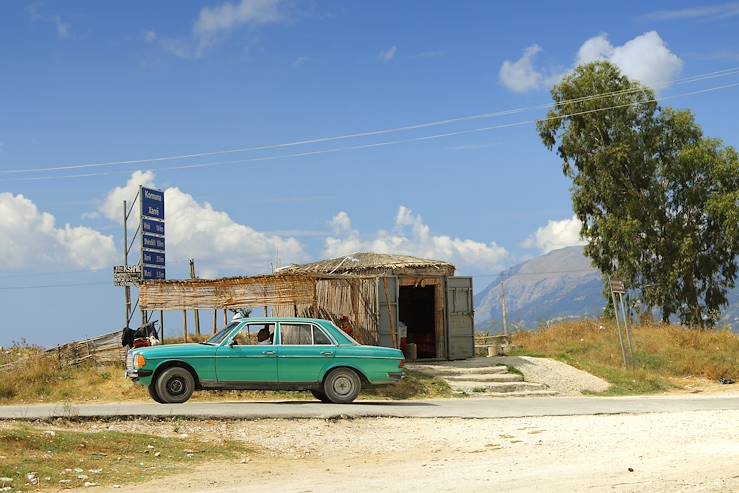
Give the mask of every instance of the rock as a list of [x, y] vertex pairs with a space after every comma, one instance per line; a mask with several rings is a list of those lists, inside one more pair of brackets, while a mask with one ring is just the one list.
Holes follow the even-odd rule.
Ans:
[[147, 449], [152, 450], [155, 448], [153, 445], [147, 445]]
[[113, 483], [112, 488], [117, 489], [119, 489], [121, 486], [117, 484], [114, 484]]
[[91, 482], [85, 482], [83, 486], [86, 487], [97, 487], [98, 485], [97, 483]]
[[102, 469], [89, 469], [88, 471], [89, 473], [98, 474], [102, 473]]
[[80, 468], [75, 468], [73, 469], [75, 473], [80, 473], [84, 472], [84, 470]]
[[88, 479], [88, 476], [83, 474], [79, 474], [78, 476], [77, 474], [77, 479], [84, 480]]
[[154, 453], [154, 455], [155, 457], [159, 457], [161, 454], [162, 453], [158, 451]]
[[51, 430], [48, 430], [44, 432], [44, 434], [50, 437], [55, 437], [56, 435], [55, 431]]
[[11, 483], [13, 480], [13, 478], [7, 477], [0, 477], [0, 483]]
[[631, 467], [629, 467], [628, 470], [630, 472], [634, 472], [634, 469]]

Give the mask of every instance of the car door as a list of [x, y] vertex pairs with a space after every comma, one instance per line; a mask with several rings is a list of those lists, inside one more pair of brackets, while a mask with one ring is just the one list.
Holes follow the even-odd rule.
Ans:
[[303, 384], [313, 384], [320, 381], [324, 368], [330, 364], [336, 353], [336, 344], [326, 332], [315, 324], [304, 322], [280, 322], [279, 327], [279, 343], [277, 347], [277, 357], [278, 377], [281, 388], [299, 387]]
[[[228, 387], [264, 387], [277, 386], [277, 352], [273, 340], [276, 327], [275, 323], [247, 323], [228, 341], [218, 349], [216, 357], [216, 372], [219, 384]], [[265, 329], [271, 333], [271, 337], [265, 341], [269, 344], [258, 344], [257, 334]]]

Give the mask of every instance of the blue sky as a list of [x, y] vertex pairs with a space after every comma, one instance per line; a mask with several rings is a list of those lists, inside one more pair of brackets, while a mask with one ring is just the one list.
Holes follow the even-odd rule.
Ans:
[[[194, 256], [203, 276], [269, 273], [271, 264], [312, 260], [366, 248], [450, 259], [481, 288], [502, 268], [551, 249], [578, 242], [568, 189], [556, 156], [544, 149], [531, 123], [481, 131], [474, 129], [536, 119], [545, 113], [540, 107], [508, 115], [287, 147], [275, 145], [400, 127], [548, 103], [548, 87], [581, 60], [609, 58], [631, 76], [659, 87], [659, 95], [669, 97], [704, 89], [716, 91], [671, 99], [664, 104], [693, 109], [706, 132], [735, 146], [739, 87], [716, 88], [739, 82], [738, 74], [679, 84], [672, 81], [739, 66], [739, 4], [674, 2], [569, 2], [566, 10], [554, 3], [442, 2], [360, 2], [236, 0], [229, 2], [4, 2], [0, 25], [0, 304], [3, 315], [0, 345], [22, 338], [44, 346], [120, 328], [123, 291], [112, 286], [111, 266], [121, 262], [120, 200], [142, 182], [168, 190], [168, 276], [183, 277], [189, 257]], [[270, 149], [154, 161], [158, 158], [266, 146]], [[141, 162], [43, 171], [15, 171], [131, 160]], [[226, 161], [242, 162], [190, 168], [184, 166]]]

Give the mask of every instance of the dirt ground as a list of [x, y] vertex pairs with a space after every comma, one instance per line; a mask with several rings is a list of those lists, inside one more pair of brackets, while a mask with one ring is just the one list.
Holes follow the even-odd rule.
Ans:
[[260, 449], [254, 455], [227, 462], [193, 466], [191, 473], [149, 481], [141, 485], [94, 491], [133, 492], [177, 490], [189, 492], [304, 492], [345, 491], [357, 492], [462, 491], [466, 492], [517, 491], [720, 492], [739, 491], [739, 410], [661, 414], [490, 419], [418, 419], [382, 418], [339, 420], [180, 421], [163, 423], [127, 422], [69, 424], [64, 427], [88, 430], [133, 430], [172, 436], [185, 435], [212, 439], [229, 438], [247, 441]]

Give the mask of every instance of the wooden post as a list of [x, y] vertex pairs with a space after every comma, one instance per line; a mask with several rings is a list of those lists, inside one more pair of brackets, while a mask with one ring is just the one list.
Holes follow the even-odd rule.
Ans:
[[188, 341], [188, 334], [187, 315], [187, 311], [185, 310], [183, 310], [184, 322], [184, 342], [187, 343]]
[[[201, 331], [199, 314], [199, 310], [196, 308], [194, 309], [195, 325], [196, 333], [199, 337], [201, 335]], [[189, 261], [190, 273], [190, 277], [192, 280], [196, 279], [194, 258], [190, 258]]]
[[163, 310], [160, 310], [160, 339], [163, 344], [164, 342], [164, 321]]
[[507, 311], [507, 307], [505, 287], [504, 283], [501, 283], [501, 295], [502, 311], [503, 323], [504, 335], [507, 339], [509, 336], [508, 326]]
[[313, 289], [314, 287], [313, 298], [313, 317], [319, 318], [320, 317], [319, 312], [318, 299], [317, 286], [318, 280], [314, 278], [313, 283], [314, 281]]
[[391, 336], [393, 348], [397, 348], [397, 327], [393, 311], [391, 308], [390, 295], [390, 291], [385, 278], [383, 276], [382, 280], [389, 320], [391, 325]]
[[217, 332], [217, 310], [218, 309], [214, 308], [213, 328], [213, 334], [216, 334]]
[[223, 313], [224, 327], [228, 325], [228, 321], [227, 316], [228, 310], [224, 308], [223, 311]]

